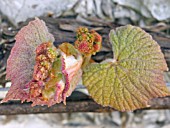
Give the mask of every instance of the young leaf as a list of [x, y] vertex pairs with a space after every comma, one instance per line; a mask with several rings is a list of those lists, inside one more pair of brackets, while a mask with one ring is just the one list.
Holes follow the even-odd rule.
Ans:
[[32, 78], [35, 62], [36, 53], [35, 51], [37, 46], [44, 42], [54, 42], [54, 40], [53, 36], [49, 33], [45, 24], [43, 21], [36, 18], [35, 20], [30, 22], [27, 26], [23, 27], [18, 33], [15, 38], [16, 41], [14, 46], [11, 51], [11, 53], [8, 59], [7, 64], [7, 73], [6, 78], [12, 81], [12, 85], [5, 98], [4, 100], [3, 98], [3, 102], [5, 102], [12, 99], [20, 99], [23, 101], [27, 99], [28, 98], [28, 94], [24, 91], [25, 86]]
[[82, 55], [78, 52], [79, 51], [75, 49], [74, 46], [68, 43], [64, 43], [59, 46], [59, 47], [61, 50], [62, 60], [63, 64], [62, 68], [62, 72], [64, 75], [65, 83], [65, 87], [63, 91], [63, 99], [64, 103], [66, 103], [65, 100], [66, 102], [66, 97], [70, 96], [72, 92], [75, 88], [80, 80], [82, 76], [82, 72], [81, 67], [83, 60]]
[[12, 84], [6, 96], [2, 102], [6, 102], [6, 101], [15, 99], [19, 99], [23, 102], [24, 100], [33, 102], [32, 106], [37, 105], [46, 105], [50, 106], [63, 101], [66, 105], [66, 97], [70, 96], [73, 90], [74, 90], [80, 79], [82, 74], [81, 66], [83, 60], [81, 54], [72, 45], [68, 43], [64, 43], [60, 45], [58, 49], [53, 45], [54, 39], [52, 35], [48, 31], [45, 23], [37, 18], [19, 31], [19, 32], [16, 36], [16, 42], [12, 50], [9, 58], [7, 64], [7, 78], [11, 80]]
[[90, 65], [84, 70], [83, 79], [84, 85], [88, 88], [89, 93], [96, 102], [104, 106], [110, 106], [120, 111], [128, 111], [146, 107], [148, 106], [148, 101], [153, 98], [158, 97], [162, 97], [167, 96], [170, 94], [164, 82], [163, 75], [163, 71], [167, 71], [167, 66], [163, 55], [158, 44], [153, 40], [151, 36], [141, 29], [130, 25], [119, 28], [115, 30], [117, 31], [111, 30], [110, 35], [110, 41], [113, 46], [114, 55], [114, 59], [109, 61], [104, 62], [99, 64], [95, 63]]

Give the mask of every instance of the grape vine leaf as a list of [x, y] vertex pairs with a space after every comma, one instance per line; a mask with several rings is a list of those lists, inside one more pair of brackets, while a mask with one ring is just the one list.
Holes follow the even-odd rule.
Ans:
[[21, 29], [18, 33], [15, 38], [16, 41], [13, 48], [12, 49], [9, 57], [7, 61], [7, 72], [6, 79], [7, 79], [11, 80], [12, 84], [12, 85], [6, 96], [3, 100], [2, 102], [5, 102], [12, 99], [21, 99], [21, 101], [25, 101], [28, 97], [27, 93], [24, 90], [25, 86], [32, 78], [35, 63], [35, 59], [36, 53], [35, 51], [37, 46], [44, 42], [54, 42], [54, 37], [49, 33], [45, 24], [43, 21], [37, 18], [33, 21], [29, 22], [29, 24]]
[[7, 62], [7, 79], [11, 80], [12, 84], [6, 96], [1, 102], [7, 102], [8, 100], [19, 99], [23, 102], [24, 101], [28, 102], [33, 101], [32, 106], [39, 105], [46, 105], [50, 106], [63, 101], [64, 104], [66, 104], [66, 97], [70, 96], [73, 91], [78, 83], [82, 75], [81, 67], [83, 60], [82, 56], [78, 50], [72, 45], [68, 43], [63, 43], [57, 48], [53, 45], [54, 37], [49, 33], [45, 24], [42, 20], [37, 18], [33, 21], [29, 22], [29, 24], [21, 29], [16, 36], [16, 41]]
[[84, 69], [83, 79], [83, 83], [88, 89], [89, 93], [96, 102], [104, 106], [109, 106], [114, 108], [120, 111], [129, 111], [141, 108], [149, 107], [148, 102], [152, 98], [168, 96], [170, 94], [165, 84], [163, 77], [163, 71], [166, 71], [168, 69], [163, 55], [161, 52], [160, 47], [152, 38], [150, 35], [140, 28], [134, 26], [128, 25], [126, 26], [120, 27], [115, 30], [110, 30], [110, 42], [112, 43], [114, 54], [114, 59], [109, 60], [101, 63], [95, 63], [91, 64]]

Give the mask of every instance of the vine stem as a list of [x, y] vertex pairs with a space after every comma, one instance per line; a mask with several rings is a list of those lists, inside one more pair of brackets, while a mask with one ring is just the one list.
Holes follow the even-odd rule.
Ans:
[[87, 55], [89, 56], [85, 56], [84, 55], [83, 60], [82, 68], [84, 68], [89, 64], [91, 57], [91, 55]]

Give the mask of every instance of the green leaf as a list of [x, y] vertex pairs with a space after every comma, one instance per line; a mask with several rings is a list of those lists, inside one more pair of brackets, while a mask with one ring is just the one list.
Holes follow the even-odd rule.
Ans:
[[167, 70], [167, 66], [163, 55], [158, 44], [153, 40], [151, 36], [140, 28], [129, 25], [123, 27], [119, 27], [116, 31], [111, 30], [110, 35], [110, 41], [113, 46], [114, 55], [114, 59], [99, 64], [95, 63], [90, 65], [84, 70], [83, 81], [84, 85], [88, 88], [89, 93], [96, 102], [104, 106], [109, 106], [114, 108], [120, 111], [128, 111], [148, 107], [148, 101], [153, 98], [158, 97], [162, 97], [167, 96], [170, 94], [167, 89], [164, 82], [163, 75], [163, 71]]

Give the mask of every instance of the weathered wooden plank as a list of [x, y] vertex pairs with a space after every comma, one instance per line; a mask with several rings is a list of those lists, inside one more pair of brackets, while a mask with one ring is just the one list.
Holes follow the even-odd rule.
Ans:
[[8, 115], [25, 114], [29, 114], [46, 113], [63, 113], [80, 112], [109, 112], [113, 111], [113, 109], [108, 107], [105, 108], [101, 106], [90, 100], [88, 101], [69, 101], [68, 100], [67, 105], [63, 105], [62, 103], [58, 104], [55, 105], [50, 107], [44, 106], [39, 106], [31, 107], [30, 103], [25, 103], [21, 104], [17, 102], [12, 102], [0, 105], [0, 115]]
[[6, 103], [0, 104], [0, 115], [6, 115], [23, 114], [28, 114], [45, 113], [63, 113], [80, 112], [106, 112], [113, 111], [114, 109], [107, 107], [102, 107], [102, 106], [97, 104], [88, 96], [82, 93], [75, 91], [67, 100], [67, 105], [62, 104], [64, 103], [57, 104], [53, 106], [49, 107], [45, 106], [37, 106], [31, 107], [31, 103], [25, 103], [21, 104], [20, 101], [13, 101]]
[[[29, 114], [48, 113], [62, 113], [81, 112], [107, 112], [116, 111], [112, 108], [108, 107], [103, 107], [95, 102], [88, 96], [82, 93], [75, 91], [72, 95], [72, 96], [67, 99], [67, 105], [65, 105], [61, 103], [50, 107], [44, 106], [39, 106], [31, 107], [31, 103], [24, 103], [22, 104], [18, 101], [13, 101], [6, 103], [0, 104], [0, 115], [6, 115], [25, 114]], [[156, 98], [152, 100], [151, 100], [149, 104], [152, 105], [148, 108], [145, 109], [170, 109], [170, 97], [166, 97], [164, 98]]]

